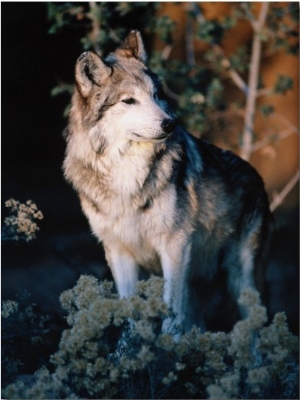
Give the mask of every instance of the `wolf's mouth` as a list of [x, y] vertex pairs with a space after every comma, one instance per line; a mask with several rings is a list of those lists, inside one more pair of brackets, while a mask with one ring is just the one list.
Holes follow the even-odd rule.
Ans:
[[165, 132], [161, 134], [154, 139], [159, 140], [165, 139], [171, 135], [172, 133], [173, 132], [169, 133], [165, 133]]
[[133, 132], [133, 136], [134, 135], [138, 138], [149, 141], [160, 141], [165, 139], [171, 135], [170, 133], [162, 133], [159, 135], [155, 137], [147, 138], [144, 136], [140, 135], [135, 132]]

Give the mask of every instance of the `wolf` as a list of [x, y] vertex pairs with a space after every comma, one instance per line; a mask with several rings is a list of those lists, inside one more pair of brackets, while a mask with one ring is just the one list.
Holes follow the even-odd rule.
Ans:
[[141, 36], [138, 31], [131, 31], [120, 46], [104, 59], [92, 51], [85, 52], [78, 58], [75, 69], [75, 86], [66, 134], [67, 145], [63, 167], [65, 177], [78, 193], [83, 211], [88, 219], [93, 233], [103, 244], [106, 258], [114, 279], [120, 297], [132, 296], [141, 268], [164, 277], [163, 298], [176, 317], [163, 322], [163, 330], [170, 333], [180, 326], [186, 332], [195, 324], [205, 329], [228, 323], [233, 315], [235, 320], [245, 316], [245, 311], [237, 304], [242, 289], [250, 287], [264, 291], [264, 269], [271, 228], [271, 217], [268, 200], [263, 181], [253, 167], [231, 152], [222, 150], [205, 141], [197, 139], [181, 127], [165, 98], [162, 85], [157, 77], [146, 65], [146, 54]]

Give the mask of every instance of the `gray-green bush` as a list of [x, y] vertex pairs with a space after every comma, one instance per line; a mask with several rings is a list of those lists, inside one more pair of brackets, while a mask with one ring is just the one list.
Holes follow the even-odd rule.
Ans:
[[91, 276], [81, 276], [75, 287], [64, 292], [60, 298], [62, 306], [67, 312], [67, 321], [70, 327], [63, 331], [58, 350], [51, 358], [52, 370], [42, 367], [29, 382], [19, 381], [9, 385], [3, 390], [3, 397], [10, 399], [23, 398], [31, 399], [78, 398], [260, 398], [297, 398], [298, 392], [297, 359], [298, 339], [289, 332], [284, 313], [276, 314], [271, 324], [266, 325], [266, 310], [260, 303], [258, 293], [251, 289], [244, 290], [240, 300], [250, 313], [248, 318], [238, 322], [230, 333], [218, 332], [202, 332], [196, 327], [176, 341], [170, 334], [162, 333], [161, 328], [163, 319], [172, 316], [162, 299], [163, 281], [160, 277], [152, 277], [147, 281], [142, 281], [137, 284], [137, 294], [127, 299], [120, 299], [112, 291], [112, 283], [106, 281], [102, 282]]

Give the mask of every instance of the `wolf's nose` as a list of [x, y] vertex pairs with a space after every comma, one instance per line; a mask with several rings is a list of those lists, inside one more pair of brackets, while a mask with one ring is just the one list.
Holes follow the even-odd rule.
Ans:
[[176, 124], [177, 126], [176, 120], [170, 119], [164, 119], [161, 124], [161, 126], [164, 132], [167, 133], [172, 133], [176, 127]]

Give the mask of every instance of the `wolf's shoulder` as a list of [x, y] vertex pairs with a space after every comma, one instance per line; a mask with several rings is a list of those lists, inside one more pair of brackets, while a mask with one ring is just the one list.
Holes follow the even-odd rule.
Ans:
[[263, 180], [255, 168], [236, 154], [229, 150], [225, 150], [220, 148], [205, 140], [197, 138], [185, 131], [184, 134], [189, 147], [192, 145], [199, 155], [201, 161], [202, 169], [201, 176], [208, 178], [219, 177], [232, 184], [246, 184], [250, 183], [256, 186], [264, 186]]

